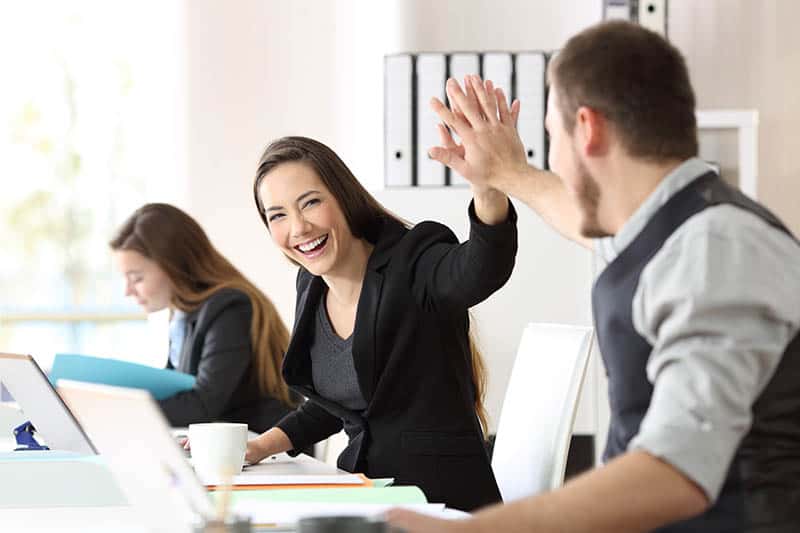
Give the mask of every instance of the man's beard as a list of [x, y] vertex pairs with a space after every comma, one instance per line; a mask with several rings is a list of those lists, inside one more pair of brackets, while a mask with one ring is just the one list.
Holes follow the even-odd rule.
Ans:
[[582, 236], [588, 238], [600, 238], [612, 235], [600, 226], [598, 218], [598, 208], [601, 194], [599, 185], [588, 170], [582, 161], [575, 154], [578, 166], [577, 170], [579, 177], [579, 187], [575, 192], [576, 199], [582, 218], [580, 222], [579, 231]]

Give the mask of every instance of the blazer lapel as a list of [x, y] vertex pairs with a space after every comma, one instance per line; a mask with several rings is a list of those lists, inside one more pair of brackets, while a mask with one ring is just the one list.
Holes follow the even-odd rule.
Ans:
[[370, 404], [375, 391], [376, 377], [376, 327], [378, 310], [384, 278], [381, 273], [369, 269], [366, 271], [356, 314], [356, 325], [353, 341], [353, 354], [354, 364], [360, 388], [366, 402]]
[[396, 244], [407, 232], [407, 228], [391, 218], [381, 222], [377, 240], [369, 259], [356, 314], [356, 325], [353, 335], [353, 358], [360, 388], [368, 405], [372, 403], [380, 371], [377, 364], [377, 321], [384, 280], [383, 270], [390, 261]]
[[311, 377], [311, 363], [308, 342], [311, 337], [310, 331], [313, 326], [314, 312], [321, 296], [324, 282], [320, 277], [312, 276], [307, 286], [298, 299], [294, 328], [286, 354], [284, 358], [282, 372], [287, 383], [291, 385], [307, 385], [313, 388], [313, 381]]

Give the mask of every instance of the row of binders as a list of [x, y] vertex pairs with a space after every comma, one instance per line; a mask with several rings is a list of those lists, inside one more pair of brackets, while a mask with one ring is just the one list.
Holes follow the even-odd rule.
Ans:
[[495, 86], [502, 88], [510, 102], [517, 98], [522, 104], [518, 125], [518, 130], [526, 151], [528, 163], [543, 169], [546, 164], [547, 142], [544, 125], [546, 98], [546, 70], [548, 55], [543, 52], [502, 52], [480, 53], [455, 52], [446, 54], [440, 53], [400, 54], [386, 56], [384, 68], [384, 123], [385, 185], [389, 187], [469, 185], [463, 178], [428, 156], [428, 149], [441, 144], [436, 125], [441, 121], [430, 108], [430, 98], [435, 97], [448, 104], [445, 89], [446, 80], [451, 77], [462, 82], [466, 75], [477, 74], [494, 82]]

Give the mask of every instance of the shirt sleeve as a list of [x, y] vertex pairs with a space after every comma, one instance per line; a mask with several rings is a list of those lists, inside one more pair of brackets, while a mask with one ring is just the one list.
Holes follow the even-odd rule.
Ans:
[[294, 411], [288, 414], [274, 425], [284, 431], [294, 448], [288, 453], [293, 456], [299, 454], [304, 449], [342, 430], [344, 421], [330, 413], [325, 409], [311, 400], [309, 400], [302, 404]]
[[654, 388], [650, 405], [639, 431], [630, 444], [630, 449], [642, 449], [668, 462], [701, 487], [713, 502], [718, 496], [737, 448], [752, 425], [752, 406], [774, 373], [788, 344], [798, 331], [800, 310], [795, 301], [800, 281], [800, 248], [791, 237], [771, 227], [754, 215], [730, 205], [707, 209], [690, 220], [671, 237], [644, 270], [633, 303], [633, 318], [636, 329], [653, 347], [647, 366], [647, 375]]

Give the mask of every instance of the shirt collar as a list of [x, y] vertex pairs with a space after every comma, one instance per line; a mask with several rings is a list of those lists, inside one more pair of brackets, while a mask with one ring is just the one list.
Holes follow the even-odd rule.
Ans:
[[660, 208], [673, 196], [693, 181], [713, 169], [708, 164], [699, 158], [694, 157], [685, 161], [664, 177], [655, 189], [645, 200], [627, 221], [616, 235], [595, 240], [595, 250], [606, 263], [613, 261], [621, 251], [625, 249], [636, 237]]

